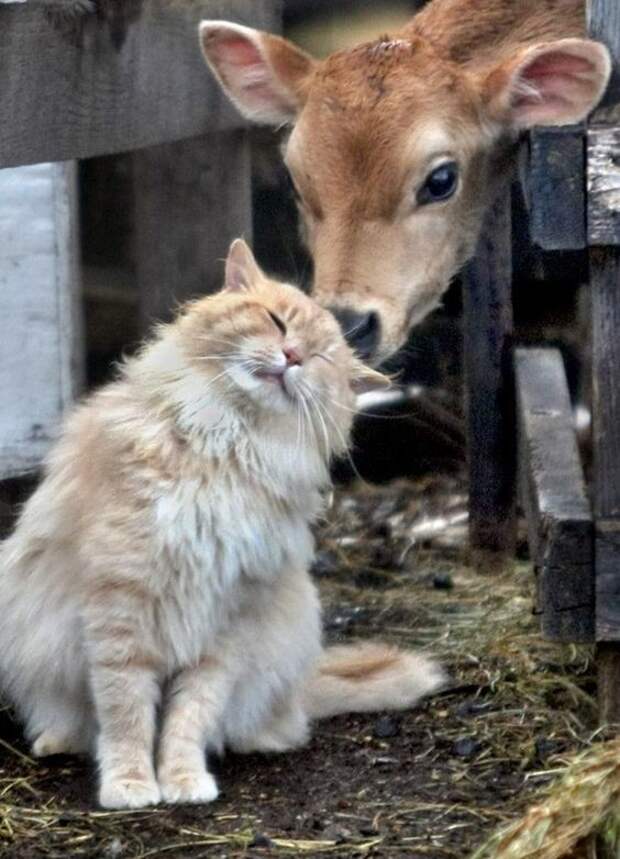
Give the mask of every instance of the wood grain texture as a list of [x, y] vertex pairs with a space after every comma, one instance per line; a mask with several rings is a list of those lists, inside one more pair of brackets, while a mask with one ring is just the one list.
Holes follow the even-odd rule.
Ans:
[[592, 126], [588, 132], [588, 171], [587, 175], [588, 195], [588, 239], [590, 246], [620, 246], [620, 124], [616, 127]]
[[107, 23], [94, 15], [85, 15], [77, 36], [53, 25], [42, 6], [27, 4], [0, 6], [0, 113], [5, 119], [0, 125], [0, 167], [86, 157], [129, 150], [226, 129], [243, 127], [244, 121], [226, 99], [202, 59], [196, 27], [202, 18], [223, 18], [264, 29], [279, 30], [281, 0], [144, 0], [140, 16], [129, 24], [122, 45], [113, 39]]
[[593, 403], [594, 503], [596, 518], [596, 574], [597, 588], [596, 629], [597, 639], [603, 641], [620, 641], [620, 362], [620, 249], [596, 248], [591, 251], [592, 327], [593, 349]]
[[515, 496], [516, 472], [514, 405], [514, 386], [511, 351], [513, 331], [510, 192], [508, 187], [488, 213], [475, 258], [467, 268], [464, 278], [464, 332], [470, 492], [470, 540], [474, 555], [478, 551], [486, 552], [513, 553], [515, 540]]
[[141, 314], [143, 331], [155, 319], [168, 319], [180, 301], [216, 290], [222, 286], [225, 260], [231, 240], [241, 236], [252, 242], [251, 165], [249, 142], [244, 131], [218, 134], [144, 150], [133, 155], [135, 213], [135, 248], [136, 270], [141, 302]]
[[610, 50], [614, 61], [614, 70], [608, 90], [601, 107], [596, 113], [595, 123], [611, 123], [620, 121], [620, 5], [617, 0], [587, 0], [588, 29], [592, 38], [604, 42]]
[[63, 412], [72, 402], [81, 385], [83, 362], [79, 301], [76, 171], [76, 164], [46, 164], [0, 171], [0, 316], [3, 320], [0, 341], [0, 478], [12, 477], [36, 468], [52, 442]]
[[540, 616], [543, 632], [547, 638], [563, 641], [592, 641], [594, 637], [594, 531], [592, 514], [579, 455], [572, 410], [563, 362], [559, 350], [533, 348], [515, 350], [515, 371], [519, 435], [520, 495], [527, 520], [529, 543], [537, 577], [537, 612]]
[[568, 126], [560, 128], [536, 128], [529, 135], [528, 161], [523, 183], [529, 216], [529, 229], [532, 242], [545, 251], [577, 250], [586, 248], [585, 188], [584, 178], [585, 164], [584, 128], [580, 126]]

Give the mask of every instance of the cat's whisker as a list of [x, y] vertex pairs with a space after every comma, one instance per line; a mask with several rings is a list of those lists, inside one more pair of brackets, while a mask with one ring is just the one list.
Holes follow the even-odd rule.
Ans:
[[313, 405], [320, 422], [325, 444], [325, 450], [324, 454], [326, 459], [329, 459], [331, 448], [329, 442], [329, 434], [327, 430], [327, 426], [321, 412], [318, 402], [314, 393], [307, 385], [300, 383], [299, 387], [307, 396], [309, 401], [309, 405]]
[[325, 403], [317, 392], [316, 396], [317, 400], [317, 405], [320, 409], [319, 402], [320, 400], [322, 403], [322, 409], [323, 413], [333, 426], [343, 445], [343, 455], [347, 460], [356, 476], [361, 482], [364, 485], [368, 485], [367, 482], [360, 473], [354, 462], [349, 449], [349, 445], [346, 441], [340, 428], [331, 414]]

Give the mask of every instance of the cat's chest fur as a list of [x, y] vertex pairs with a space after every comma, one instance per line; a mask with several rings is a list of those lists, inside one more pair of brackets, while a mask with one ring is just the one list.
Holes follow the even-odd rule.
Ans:
[[313, 540], [309, 525], [322, 504], [317, 489], [301, 491], [294, 485], [286, 489], [278, 480], [250, 480], [229, 467], [209, 469], [208, 475], [180, 478], [159, 489], [154, 505], [153, 527], [159, 582], [162, 591], [160, 630], [167, 630], [168, 646], [178, 664], [197, 659], [246, 611], [257, 612], [281, 577], [309, 566], [313, 551]]

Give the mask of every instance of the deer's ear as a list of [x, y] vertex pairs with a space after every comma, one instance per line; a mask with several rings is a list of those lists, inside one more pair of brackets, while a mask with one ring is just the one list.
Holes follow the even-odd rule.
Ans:
[[516, 130], [522, 130], [537, 125], [562, 125], [580, 122], [597, 106], [605, 91], [611, 72], [611, 60], [607, 48], [600, 43], [583, 39], [564, 39], [523, 48], [484, 76], [482, 82], [483, 98], [491, 118]]
[[287, 124], [293, 121], [304, 103], [307, 85], [315, 66], [315, 60], [285, 39], [240, 25], [223, 21], [202, 21], [199, 27], [200, 42], [204, 56], [228, 96], [244, 116], [256, 122], [273, 125]]
[[225, 289], [232, 291], [248, 291], [260, 281], [262, 274], [250, 248], [244, 240], [239, 238], [234, 240], [231, 244], [226, 262], [225, 273]]

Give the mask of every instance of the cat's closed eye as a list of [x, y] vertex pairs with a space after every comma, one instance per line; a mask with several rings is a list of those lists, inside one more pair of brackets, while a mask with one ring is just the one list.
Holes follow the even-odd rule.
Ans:
[[268, 310], [267, 312], [271, 319], [282, 334], [286, 336], [287, 328], [285, 324], [282, 319], [272, 312]]

